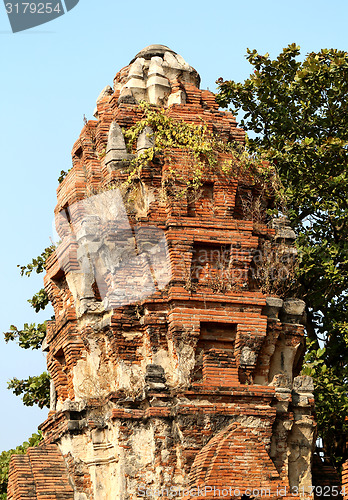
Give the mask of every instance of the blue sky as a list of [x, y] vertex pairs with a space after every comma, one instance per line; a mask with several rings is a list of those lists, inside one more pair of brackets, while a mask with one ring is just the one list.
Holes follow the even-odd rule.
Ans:
[[12, 34], [3, 2], [0, 6], [0, 34], [2, 75], [0, 79], [1, 153], [1, 177], [2, 193], [0, 198], [3, 233], [0, 250], [2, 266], [1, 278], [0, 351], [0, 451], [16, 446], [29, 437], [47, 416], [47, 411], [24, 407], [20, 399], [6, 389], [6, 381], [14, 376], [22, 378], [41, 373], [45, 368], [45, 359], [42, 353], [22, 350], [15, 345], [5, 344], [2, 334], [12, 323], [21, 328], [24, 322], [42, 321], [51, 315], [51, 311], [36, 315], [26, 300], [42, 287], [42, 277], [21, 278], [16, 264], [25, 264], [40, 253], [50, 242], [57, 179], [61, 171], [71, 167], [70, 151], [83, 125], [83, 115], [91, 119], [97, 96], [105, 85], [111, 85], [116, 72], [128, 63], [145, 46], [156, 43], [167, 45], [185, 58], [201, 74], [203, 87], [215, 91], [215, 80], [221, 76], [227, 79], [243, 80], [249, 75], [250, 67], [245, 58], [247, 46], [275, 57], [288, 43], [295, 42], [301, 46], [303, 56], [308, 52], [330, 47], [347, 50], [348, 33], [347, 28], [348, 0], [315, 0], [284, 2], [267, 0], [242, 2], [233, 0], [214, 2], [178, 0], [174, 3], [138, 0], [130, 2], [80, 0], [79, 4], [67, 14], [49, 23], [28, 31]]

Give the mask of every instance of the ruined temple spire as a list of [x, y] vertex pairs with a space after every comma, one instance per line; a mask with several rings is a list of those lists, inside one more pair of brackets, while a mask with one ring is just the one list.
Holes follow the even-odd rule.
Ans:
[[[219, 110], [213, 93], [199, 88], [200, 76], [183, 58], [164, 45], [149, 45], [115, 76], [114, 87], [106, 86], [97, 99], [96, 120], [87, 121], [72, 150], [73, 166], [57, 189], [56, 228], [62, 242], [46, 262], [45, 288], [54, 308], [54, 319], [48, 322], [45, 346], [52, 383], [52, 405], [47, 419], [41, 426], [45, 442], [25, 457], [13, 457], [10, 470], [9, 500], [39, 499], [92, 500], [131, 500], [167, 489], [182, 498], [214, 499], [213, 491], [229, 492], [220, 496], [235, 499], [266, 496], [269, 500], [311, 498], [311, 467], [314, 433], [312, 381], [309, 377], [299, 376], [305, 347], [303, 320], [304, 303], [298, 299], [271, 296], [271, 279], [282, 279], [278, 269], [293, 253], [293, 235], [285, 220], [270, 221], [267, 193], [255, 179], [257, 168], [251, 169], [251, 159], [242, 164], [239, 150], [243, 147], [245, 135], [230, 112]], [[161, 115], [172, 124], [170, 140], [162, 150], [152, 148], [161, 128], [146, 122], [142, 101], [146, 101], [153, 117]], [[192, 153], [175, 139], [178, 128], [193, 134], [208, 147]], [[265, 178], [262, 161], [259, 181]], [[271, 255], [281, 257], [278, 261], [267, 259]], [[49, 467], [37, 467], [47, 459]], [[291, 496], [290, 487], [299, 493]]]

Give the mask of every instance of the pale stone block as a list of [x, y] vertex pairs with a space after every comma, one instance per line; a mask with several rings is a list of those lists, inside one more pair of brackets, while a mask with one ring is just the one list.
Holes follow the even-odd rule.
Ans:
[[51, 378], [50, 383], [50, 411], [56, 411], [57, 401], [57, 397], [55, 385], [53, 380]]
[[174, 55], [174, 56], [176, 59], [178, 63], [178, 64], [182, 66], [184, 70], [188, 71], [192, 70], [191, 66], [187, 63], [181, 55], [177, 54]]
[[146, 95], [146, 85], [144, 80], [134, 77], [133, 77], [126, 83], [125, 88], [131, 89], [133, 95], [138, 101], [140, 100], [144, 100]]
[[149, 87], [153, 85], [157, 85], [167, 87], [170, 91], [170, 84], [167, 78], [160, 76], [156, 74], [153, 74], [148, 78], [146, 87]]
[[301, 319], [303, 316], [305, 312], [306, 305], [304, 301], [300, 299], [293, 298], [289, 298], [284, 301], [283, 307], [283, 311], [287, 316], [296, 318]]
[[148, 88], [148, 99], [151, 104], [158, 105], [162, 105], [170, 92], [170, 88], [163, 86], [158, 85], [154, 85]]
[[246, 346], [242, 350], [240, 358], [240, 365], [250, 366], [254, 366], [256, 362], [256, 353], [250, 348]]
[[282, 309], [280, 318], [283, 323], [288, 323], [304, 325], [306, 321], [306, 304], [303, 300], [299, 299], [284, 299], [284, 304]]
[[304, 392], [313, 393], [314, 389], [314, 386], [312, 377], [304, 375], [305, 376], [299, 376], [295, 377], [293, 383], [293, 387], [294, 391], [299, 392]]
[[169, 52], [165, 52], [164, 57], [164, 62], [171, 68], [181, 70], [185, 69], [183, 67], [175, 57], [173, 53]]
[[111, 124], [109, 132], [107, 146], [106, 151], [105, 162], [105, 166], [114, 161], [117, 162], [121, 160], [127, 160], [133, 157], [129, 153], [128, 155], [127, 151], [124, 138], [121, 127], [115, 121]]
[[290, 378], [287, 374], [283, 373], [279, 373], [281, 374], [276, 374], [273, 378], [271, 383], [268, 385], [274, 386], [278, 389], [287, 389], [287, 393], [291, 388], [291, 382]]
[[126, 104], [137, 104], [137, 101], [133, 95], [132, 91], [130, 88], [124, 87], [123, 88], [120, 94], [118, 101], [119, 104], [123, 103]]
[[159, 57], [152, 57], [151, 60], [148, 74], [149, 76], [154, 75], [163, 75], [164, 77], [163, 60], [163, 59]]
[[139, 136], [137, 142], [137, 149], [138, 155], [139, 155], [147, 149], [151, 148], [153, 147], [155, 143], [155, 139], [153, 130], [149, 127], [145, 127], [144, 129]]
[[138, 89], [145, 89], [146, 87], [145, 81], [136, 77], [132, 77], [125, 85], [125, 88]]
[[275, 236], [276, 241], [277, 240], [282, 239], [294, 241], [296, 239], [296, 235], [292, 228], [288, 226], [281, 228], [279, 228]]
[[121, 127], [120, 126], [116, 121], [113, 121], [110, 127], [108, 137], [108, 141], [107, 145], [106, 152], [108, 152], [112, 150], [118, 150], [126, 152], [126, 146], [124, 138]]
[[186, 104], [186, 94], [184, 91], [180, 90], [176, 92], [171, 94], [170, 95], [168, 98], [168, 106], [172, 106], [174, 104]]
[[101, 92], [98, 97], [96, 101], [97, 104], [101, 99], [102, 99], [107, 96], [109, 96], [113, 94], [113, 90], [112, 89], [108, 84]]
[[146, 59], [141, 58], [137, 58], [131, 66], [129, 72], [129, 79], [133, 77], [139, 78], [141, 79], [144, 77], [143, 68], [145, 60]]
[[84, 493], [79, 492], [75, 492], [74, 495], [74, 500], [88, 500], [88, 498], [86, 494]]
[[279, 311], [283, 305], [283, 300], [279, 298], [275, 297], [266, 297], [266, 306], [264, 310], [264, 314], [265, 314], [270, 318], [274, 319], [278, 319], [278, 315]]
[[149, 102], [156, 105], [164, 103], [163, 101], [171, 91], [171, 88], [168, 79], [154, 74], [150, 76], [147, 82], [148, 98]]
[[122, 151], [113, 150], [109, 152], [108, 152], [105, 157], [105, 164], [109, 169], [113, 170], [123, 168], [127, 166], [129, 161], [133, 158], [133, 155], [127, 153]]

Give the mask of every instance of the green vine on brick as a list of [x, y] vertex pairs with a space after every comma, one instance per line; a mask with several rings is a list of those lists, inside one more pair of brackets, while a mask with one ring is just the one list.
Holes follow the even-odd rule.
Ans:
[[[152, 129], [154, 145], [132, 159], [129, 165], [129, 173], [124, 185], [129, 191], [136, 185], [139, 180], [142, 169], [161, 156], [165, 158], [168, 166], [166, 174], [162, 180], [163, 189], [176, 186], [181, 188], [176, 190], [175, 197], [179, 198], [186, 196], [188, 191], [196, 192], [202, 187], [205, 174], [217, 173], [231, 179], [237, 178], [244, 174], [251, 177], [253, 183], [263, 186], [271, 196], [282, 199], [282, 190], [274, 167], [264, 161], [261, 156], [251, 155], [245, 150], [244, 145], [223, 141], [218, 135], [209, 130], [208, 126], [203, 119], [201, 124], [188, 123], [169, 116], [169, 111], [151, 106], [143, 101], [140, 105], [144, 113], [143, 118], [130, 128], [123, 131], [129, 153], [133, 152], [139, 135], [148, 127]], [[171, 154], [173, 150], [178, 149], [186, 155], [188, 169], [185, 176], [176, 166], [171, 166], [172, 161]], [[228, 159], [220, 160], [224, 153], [229, 155]]]

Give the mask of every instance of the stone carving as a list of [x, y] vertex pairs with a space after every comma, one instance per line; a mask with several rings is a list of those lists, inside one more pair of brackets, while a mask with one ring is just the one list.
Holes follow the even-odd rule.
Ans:
[[128, 154], [127, 151], [126, 146], [121, 127], [115, 120], [111, 125], [109, 132], [108, 138], [108, 142], [106, 148], [105, 166], [112, 162], [119, 162], [123, 160], [131, 159], [132, 155]]
[[154, 146], [155, 142], [154, 134], [152, 129], [149, 127], [145, 127], [144, 129], [139, 136], [137, 142], [137, 151], [138, 155], [142, 154], [144, 151]]
[[[116, 82], [115, 89], [120, 91], [120, 102], [134, 102], [125, 99], [126, 95], [131, 96], [137, 101], [144, 100], [155, 105], [171, 104], [185, 104], [186, 100], [185, 94], [181, 89], [172, 93], [172, 82], [179, 78], [184, 81], [198, 87], [200, 79], [198, 74], [193, 68], [189, 66], [183, 58], [167, 47], [160, 45], [151, 45], [139, 53], [131, 63], [126, 83]], [[126, 88], [129, 94], [124, 94]]]
[[305, 320], [305, 311], [306, 305], [303, 300], [293, 298], [289, 298], [284, 301], [282, 311], [283, 321], [287, 323], [303, 323]]

